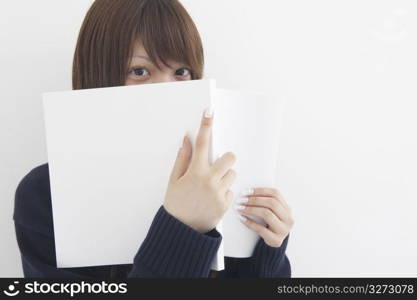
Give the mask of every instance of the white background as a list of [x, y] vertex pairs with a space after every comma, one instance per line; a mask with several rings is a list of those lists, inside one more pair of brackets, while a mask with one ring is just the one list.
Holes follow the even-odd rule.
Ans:
[[[417, 2], [410, 0], [301, 1], [189, 0], [183, 2], [196, 22], [204, 42], [206, 57], [206, 76], [216, 78], [219, 87], [255, 90], [278, 95], [287, 101], [279, 157], [278, 186], [291, 206], [296, 222], [291, 234], [287, 252], [291, 262], [293, 277], [417, 276], [417, 190], [416, 86], [417, 78]], [[15, 238], [12, 216], [15, 188], [22, 177], [34, 167], [47, 162], [41, 101], [41, 92], [71, 89], [71, 71], [72, 57], [79, 28], [91, 1], [82, 0], [62, 1], [47, 0], [39, 1], [0, 1], [0, 79], [1, 85], [0, 116], [0, 277], [22, 276], [20, 257]]]

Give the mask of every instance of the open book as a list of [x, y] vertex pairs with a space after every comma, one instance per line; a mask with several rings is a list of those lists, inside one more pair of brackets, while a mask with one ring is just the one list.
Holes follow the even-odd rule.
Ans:
[[224, 256], [237, 257], [249, 257], [260, 237], [239, 221], [234, 205], [242, 190], [253, 187], [275, 187], [275, 179], [280, 121], [280, 103], [278, 99], [254, 93], [217, 89], [215, 79], [198, 80], [43, 93], [43, 100], [50, 179], [55, 240], [57, 267], [77, 267], [118, 264], [130, 264], [146, 235], [158, 208], [162, 205], [170, 174], [183, 137], [187, 132], [194, 146], [203, 110], [211, 105], [214, 109], [214, 120], [209, 161], [213, 161], [226, 152], [231, 151], [236, 154], [236, 162], [232, 167], [237, 173], [237, 177], [231, 188], [236, 198], [216, 228], [224, 237], [212, 266], [214, 270], [224, 270]]

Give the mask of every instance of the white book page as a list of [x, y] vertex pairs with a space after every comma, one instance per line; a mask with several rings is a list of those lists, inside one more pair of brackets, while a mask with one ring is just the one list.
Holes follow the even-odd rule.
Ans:
[[[246, 227], [238, 218], [238, 214], [234, 208], [236, 202], [242, 190], [255, 187], [274, 187], [275, 181], [279, 133], [279, 114], [280, 104], [279, 99], [258, 94], [216, 89], [215, 106], [213, 133], [213, 158], [216, 158], [229, 151], [236, 153], [237, 160], [232, 167], [237, 173], [237, 177], [231, 189], [235, 197], [222, 222], [222, 231], [225, 256], [234, 257], [250, 257], [258, 239], [258, 234]], [[264, 224], [260, 218], [250, 217]]]
[[158, 208], [162, 205], [170, 173], [184, 135], [187, 131], [193, 144], [200, 124], [202, 114], [205, 108], [210, 105], [210, 91], [213, 81], [207, 80], [194, 80], [181, 82], [163, 83], [48, 93], [44, 94], [44, 111], [50, 176], [57, 263], [57, 267], [74, 267], [133, 263], [133, 259], [146, 235]]

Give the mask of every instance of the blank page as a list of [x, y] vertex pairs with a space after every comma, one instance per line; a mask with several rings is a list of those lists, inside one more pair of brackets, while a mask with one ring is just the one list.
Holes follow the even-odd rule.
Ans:
[[57, 263], [57, 267], [71, 267], [133, 263], [133, 259], [146, 235], [157, 210], [163, 202], [169, 176], [184, 135], [188, 132], [193, 144], [204, 109], [210, 104], [210, 90], [214, 80], [194, 80], [192, 81], [176, 82], [46, 93], [43, 100], [50, 176]]
[[[220, 89], [216, 89], [216, 94], [214, 106], [216, 110], [213, 131], [213, 159], [229, 151], [236, 153], [236, 162], [232, 167], [238, 175], [230, 190], [234, 193], [234, 201], [222, 220], [222, 228], [224, 256], [237, 257], [250, 257], [258, 239], [259, 235], [244, 225], [238, 218], [238, 213], [234, 207], [241, 191], [248, 188], [259, 187], [275, 187], [275, 182], [280, 122], [280, 102], [278, 98], [259, 94]], [[263, 224], [262, 219], [252, 216], [249, 217]]]

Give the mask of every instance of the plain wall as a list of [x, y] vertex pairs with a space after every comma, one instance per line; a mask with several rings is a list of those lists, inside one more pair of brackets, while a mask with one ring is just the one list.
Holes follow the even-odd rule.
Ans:
[[41, 93], [46, 91], [65, 90], [71, 89], [71, 77], [72, 59], [79, 28], [86, 12], [92, 1], [80, 0], [63, 1], [49, 0], [35, 1], [24, 0], [20, 1], [0, 1], [0, 80], [1, 84], [0, 119], [0, 232], [1, 239], [0, 248], [0, 277], [19, 277], [23, 275], [12, 219], [14, 200], [14, 195], [17, 185], [24, 175], [36, 166], [47, 162], [47, 158], [41, 97]]
[[[291, 261], [293, 277], [352, 277], [417, 276], [417, 192], [415, 187], [417, 179], [416, 97], [417, 61], [417, 3], [413, 1], [363, 1], [306, 1], [189, 0], [183, 2], [196, 22], [204, 42], [206, 58], [206, 76], [216, 78], [219, 87], [252, 90], [275, 94], [285, 101], [278, 170], [278, 187], [291, 205], [296, 223], [291, 233], [287, 253]], [[24, 0], [18, 2], [0, 2], [0, 58], [1, 62], [0, 143], [0, 254], [0, 277], [22, 276], [19, 252], [15, 239], [12, 217], [15, 188], [22, 177], [34, 167], [47, 161], [41, 100], [41, 92], [70, 89], [72, 57], [79, 28], [85, 13], [92, 1], [34, 1]]]

